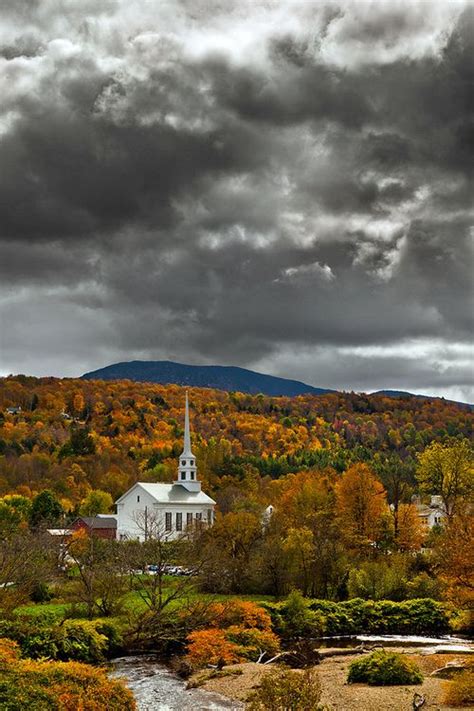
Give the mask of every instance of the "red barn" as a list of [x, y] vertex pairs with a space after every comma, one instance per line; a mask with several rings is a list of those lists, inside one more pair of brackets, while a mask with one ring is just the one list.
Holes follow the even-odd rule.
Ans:
[[93, 535], [105, 539], [116, 539], [117, 523], [116, 518], [112, 516], [95, 516], [93, 517], [80, 517], [71, 525], [71, 529], [75, 531], [83, 529], [90, 535]]

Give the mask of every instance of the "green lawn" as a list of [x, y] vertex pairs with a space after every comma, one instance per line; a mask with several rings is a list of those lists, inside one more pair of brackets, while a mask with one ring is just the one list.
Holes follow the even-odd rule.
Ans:
[[[16, 611], [17, 615], [48, 619], [52, 622], [67, 617], [71, 610], [71, 605], [60, 598], [43, 603], [32, 603], [18, 607]], [[258, 603], [275, 600], [272, 596], [258, 595], [218, 595], [198, 592], [192, 590], [187, 593], [185, 597], [172, 602], [170, 605], [174, 607], [178, 607], [186, 601], [218, 601], [222, 602], [235, 599], [248, 601], [252, 601]], [[147, 611], [147, 606], [138, 591], [134, 590], [126, 594], [124, 598], [124, 608], [125, 612], [133, 612], [138, 613]], [[76, 607], [74, 616], [86, 617], [86, 613], [85, 606], [80, 605]], [[177, 582], [175, 578], [169, 578], [167, 587], [164, 592], [170, 592]], [[81, 616], [81, 609], [84, 611]]]

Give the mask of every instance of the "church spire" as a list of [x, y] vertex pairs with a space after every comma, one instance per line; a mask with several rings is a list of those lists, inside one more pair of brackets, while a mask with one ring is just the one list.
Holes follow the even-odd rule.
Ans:
[[188, 393], [186, 390], [185, 403], [185, 416], [184, 439], [184, 446], [182, 456], [189, 457], [193, 457], [191, 446], [190, 430], [189, 413]]
[[201, 491], [201, 484], [198, 478], [196, 462], [196, 458], [192, 452], [191, 445], [188, 394], [186, 390], [185, 407], [184, 440], [183, 452], [180, 455], [177, 480], [175, 483], [182, 486], [191, 492], [197, 493]]

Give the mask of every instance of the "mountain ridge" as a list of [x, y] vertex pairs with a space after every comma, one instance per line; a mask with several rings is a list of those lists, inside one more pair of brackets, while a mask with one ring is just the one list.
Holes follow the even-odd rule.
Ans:
[[236, 366], [204, 365], [191, 365], [179, 363], [172, 361], [143, 361], [136, 360], [117, 363], [83, 374], [81, 379], [113, 380], [126, 379], [141, 382], [153, 382], [163, 384], [174, 384], [193, 387], [206, 387], [229, 391], [238, 391], [250, 394], [262, 394], [270, 396], [293, 396], [307, 394], [324, 394], [338, 392], [328, 388], [319, 388], [296, 380], [288, 379], [261, 373]]
[[[294, 396], [308, 394], [321, 395], [342, 392], [334, 389], [316, 387], [297, 380], [273, 376], [237, 366], [207, 365], [190, 365], [168, 360], [156, 361], [133, 360], [116, 363], [83, 374], [80, 378], [90, 380], [130, 380], [138, 382], [149, 382], [163, 384], [175, 384], [183, 386], [213, 388], [230, 392], [237, 391], [255, 395], [261, 393], [268, 396]], [[383, 389], [368, 394], [399, 398], [415, 397], [429, 399], [445, 399], [435, 396], [419, 394], [399, 390]], [[449, 401], [461, 405], [472, 406], [467, 403]]]

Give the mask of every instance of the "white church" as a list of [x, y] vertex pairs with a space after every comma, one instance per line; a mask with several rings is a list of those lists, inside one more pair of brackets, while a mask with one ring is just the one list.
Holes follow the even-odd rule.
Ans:
[[145, 540], [159, 535], [171, 539], [177, 538], [199, 522], [208, 525], [213, 525], [215, 501], [201, 490], [201, 483], [198, 478], [196, 459], [191, 448], [188, 396], [186, 392], [185, 415], [184, 448], [179, 460], [177, 479], [173, 484], [138, 482], [116, 501], [117, 511], [117, 538], [122, 540], [127, 539]]

